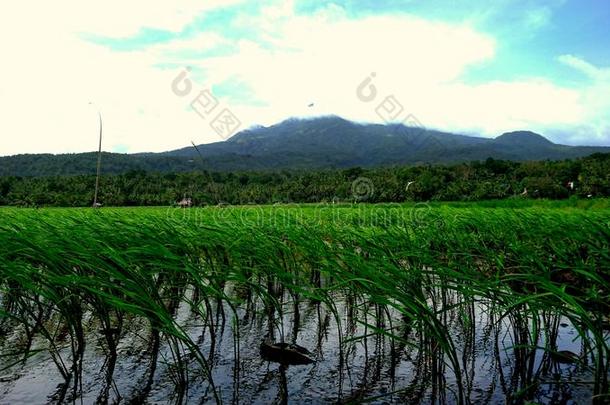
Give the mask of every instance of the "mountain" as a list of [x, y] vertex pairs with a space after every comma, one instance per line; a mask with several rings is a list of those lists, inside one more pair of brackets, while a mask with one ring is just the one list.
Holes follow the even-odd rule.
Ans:
[[[220, 171], [235, 170], [308, 169], [361, 167], [452, 163], [492, 158], [518, 161], [551, 159], [556, 160], [586, 156], [597, 152], [610, 153], [610, 147], [577, 147], [555, 144], [538, 134], [527, 131], [507, 132], [494, 139], [467, 136], [397, 124], [384, 125], [355, 123], [336, 116], [328, 116], [310, 119], [290, 119], [269, 127], [255, 127], [242, 131], [226, 141], [197, 146], [203, 157], [203, 162], [195, 149], [191, 147], [160, 153], [117, 154], [113, 153], [103, 153], [102, 172], [115, 174], [136, 170], [164, 172], [178, 172], [198, 170], [203, 168]], [[0, 175], [28, 176], [90, 174], [95, 174], [95, 153], [56, 155], [19, 155], [0, 158]]]
[[554, 144], [541, 135], [540, 135], [530, 131], [515, 131], [513, 132], [508, 132], [501, 135], [495, 139], [496, 143], [507, 145], [511, 145], [523, 147], [547, 147]]

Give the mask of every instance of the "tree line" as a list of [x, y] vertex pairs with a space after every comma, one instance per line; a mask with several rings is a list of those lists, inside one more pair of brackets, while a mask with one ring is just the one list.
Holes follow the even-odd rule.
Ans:
[[[447, 166], [421, 166], [374, 168], [354, 168], [339, 170], [252, 172], [214, 172], [202, 171], [182, 173], [162, 173], [133, 170], [123, 174], [103, 175], [100, 180], [100, 201], [106, 206], [165, 206], [174, 204], [184, 198], [191, 198], [195, 206], [226, 204], [251, 204], [339, 202], [468, 201], [513, 198], [538, 198], [561, 199], [573, 196], [584, 197], [610, 197], [610, 154], [595, 154], [588, 157], [574, 160], [518, 162], [491, 159]], [[27, 177], [0, 176], [0, 205], [19, 206], [91, 206], [95, 181], [94, 175]], [[364, 181], [367, 189], [354, 191], [354, 185]]]

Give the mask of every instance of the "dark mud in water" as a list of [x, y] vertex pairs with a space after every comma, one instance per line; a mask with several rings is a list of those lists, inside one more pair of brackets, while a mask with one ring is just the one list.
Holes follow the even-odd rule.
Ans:
[[[226, 305], [213, 308], [207, 321], [193, 314], [184, 302], [177, 310], [176, 320], [207, 357], [217, 394], [223, 403], [263, 404], [300, 403], [458, 403], [460, 399], [457, 380], [447, 356], [439, 350], [438, 345], [416, 321], [403, 319], [389, 305], [384, 307], [336, 295], [336, 312], [329, 310], [324, 304], [303, 300], [296, 303], [287, 296], [281, 314], [255, 300], [237, 310], [237, 317]], [[550, 314], [538, 320], [537, 330], [517, 312], [500, 318], [490, 302], [476, 301], [453, 306], [459, 299], [445, 297], [446, 310], [439, 314], [453, 337], [455, 358], [460, 364], [464, 403], [507, 403], [590, 404], [593, 377], [590, 371], [591, 355], [583, 345], [575, 327], [567, 320]], [[117, 358], [111, 385], [107, 386], [108, 357], [105, 342], [95, 321], [85, 315], [85, 324], [89, 330], [83, 362], [82, 380], [75, 396], [73, 389], [66, 390], [64, 401], [89, 404], [99, 402], [120, 403], [216, 403], [213, 390], [205, 374], [186, 349], [169, 344], [161, 336], [156, 359], [151, 355], [155, 350], [147, 323], [138, 319], [125, 319], [117, 350]], [[0, 404], [37, 404], [58, 402], [64, 381], [47, 351], [42, 351], [0, 373]], [[263, 360], [258, 352], [263, 337], [271, 335], [275, 341], [293, 342], [310, 349], [316, 362], [310, 365], [284, 366]], [[22, 331], [17, 329], [8, 334], [1, 343], [5, 353], [18, 342]], [[551, 356], [544, 348], [548, 339], [552, 339], [557, 352], [569, 351], [572, 357]], [[68, 339], [58, 343], [62, 359], [69, 365], [71, 354]], [[35, 338], [32, 348], [45, 348], [49, 343]], [[0, 369], [9, 364], [1, 359]], [[390, 339], [388, 332], [399, 338]]]

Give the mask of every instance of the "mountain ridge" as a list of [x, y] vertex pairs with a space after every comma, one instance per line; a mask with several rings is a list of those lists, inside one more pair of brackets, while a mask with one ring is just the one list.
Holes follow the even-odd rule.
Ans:
[[[124, 154], [104, 152], [102, 159], [102, 173], [118, 174], [136, 170], [163, 172], [179, 172], [200, 170], [233, 171], [293, 169], [312, 169], [434, 164], [449, 164], [490, 158], [516, 161], [537, 160], [558, 160], [582, 157], [598, 152], [610, 154], [610, 147], [567, 146], [553, 143], [541, 135], [525, 130], [507, 132], [495, 138], [487, 138], [457, 134], [430, 129], [405, 126], [401, 124], [369, 124], [353, 122], [337, 116], [326, 116], [306, 119], [289, 119], [267, 127], [261, 126], [245, 129], [226, 141], [197, 145], [204, 162], [192, 146], [164, 152]], [[29, 154], [0, 157], [0, 175], [21, 176], [73, 175], [95, 173], [95, 152], [75, 154]]]

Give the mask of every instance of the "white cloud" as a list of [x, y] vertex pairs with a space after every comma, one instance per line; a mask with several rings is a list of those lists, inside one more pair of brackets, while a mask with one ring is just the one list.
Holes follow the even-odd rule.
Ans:
[[575, 69], [583, 73], [590, 78], [599, 81], [610, 81], [610, 68], [600, 68], [588, 62], [583, 59], [573, 55], [567, 54], [558, 57], [558, 60], [562, 63]]
[[[142, 27], [153, 27], [177, 31], [196, 15], [223, 4], [236, 3], [235, 1], [181, 2], [180, 6], [140, 1], [126, 2], [113, 1], [102, 4], [76, 1], [53, 2], [19, 2], [0, 13], [0, 48], [3, 52], [2, 79], [0, 83], [0, 109], [4, 118], [0, 121], [0, 155], [21, 153], [90, 151], [96, 149], [97, 121], [95, 109], [87, 105], [92, 100], [101, 109], [104, 119], [105, 149], [119, 148], [124, 144], [130, 151], [161, 150], [184, 144], [184, 139], [195, 139], [206, 132], [206, 128], [169, 89], [175, 73], [157, 69], [152, 66], [164, 61], [161, 50], [153, 46], [149, 52], [117, 52], [82, 41], [80, 34], [86, 32], [101, 35], [109, 34], [118, 37], [134, 34]], [[198, 48], [203, 48], [207, 40], [218, 40], [217, 35], [202, 35], [192, 39]]]
[[585, 112], [580, 105], [580, 96], [577, 91], [560, 88], [543, 79], [534, 79], [526, 81], [502, 82], [498, 81], [479, 85], [468, 85], [459, 83], [437, 86], [433, 93], [436, 101], [427, 105], [423, 115], [444, 128], [490, 136], [496, 136], [504, 132], [519, 129], [528, 129], [542, 131], [550, 122], [554, 125], [572, 125], [580, 122]]
[[[271, 124], [292, 116], [337, 114], [359, 121], [381, 122], [374, 108], [385, 96], [394, 95], [403, 105], [406, 113], [413, 113], [428, 127], [495, 135], [505, 130], [527, 128], [543, 130], [557, 125], [571, 127], [596, 115], [608, 103], [596, 85], [584, 91], [563, 88], [540, 78], [509, 82], [494, 82], [476, 85], [461, 83], [460, 76], [470, 66], [494, 59], [497, 40], [465, 24], [440, 23], [402, 14], [350, 20], [339, 6], [332, 5], [312, 16], [294, 15], [291, 2], [278, 2], [256, 16], [241, 15], [234, 23], [236, 29], [257, 27], [258, 38], [234, 38], [219, 32], [203, 32], [191, 38], [151, 46], [142, 51], [118, 52], [83, 41], [79, 34], [89, 33], [119, 37], [135, 34], [144, 26], [178, 31], [198, 14], [227, 3], [190, 1], [179, 4], [107, 1], [100, 6], [74, 1], [34, 4], [28, 1], [13, 5], [10, 13], [0, 13], [0, 47], [3, 51], [2, 79], [0, 83], [0, 155], [29, 152], [66, 152], [87, 151], [96, 149], [97, 121], [95, 110], [87, 104], [92, 99], [102, 111], [104, 119], [105, 150], [160, 151], [188, 145], [190, 141], [209, 142], [220, 140], [205, 121], [188, 108], [200, 87], [212, 88], [227, 81], [246, 86], [243, 97], [232, 98], [230, 107], [246, 127], [255, 124]], [[191, 96], [182, 99], [171, 92], [170, 84], [179, 71], [162, 70], [154, 66], [168, 63], [197, 67], [206, 71], [205, 80], [197, 84]], [[356, 87], [372, 72], [376, 73], [374, 83], [379, 93], [375, 102], [365, 103], [356, 98]], [[604, 71], [579, 62], [573, 57], [562, 57], [562, 61], [585, 70], [595, 77], [605, 77]], [[201, 57], [200, 52], [231, 45], [238, 51], [227, 56]], [[251, 94], [259, 101], [253, 104]]]
[[582, 86], [579, 90], [582, 105], [585, 106], [585, 112], [579, 126], [574, 126], [569, 133], [564, 127], [564, 138], [571, 143], [603, 144], [608, 145], [610, 142], [610, 99], [608, 96], [610, 93], [610, 67], [598, 67], [581, 58], [571, 55], [562, 55], [557, 59], [562, 63], [571, 67], [587, 76], [590, 80], [589, 86]]
[[136, 34], [142, 27], [148, 27], [175, 32], [179, 31], [201, 13], [212, 10], [244, 2], [244, 0], [181, 0], [177, 2], [158, 2], [146, 0], [132, 0], [128, 1], [114, 0], [107, 0], [103, 2], [97, 2], [77, 0], [62, 0], [54, 2], [43, 2], [31, 0], [23, 0], [16, 2], [4, 2], [2, 6], [2, 21], [5, 29], [25, 25], [28, 29], [41, 36], [45, 36], [54, 27], [67, 33], [75, 33], [88, 32], [103, 36], [118, 38], [126, 37]]
[[[495, 40], [468, 27], [431, 22], [405, 15], [397, 17], [371, 17], [354, 21], [346, 18], [336, 6], [313, 17], [292, 16], [274, 24], [266, 24], [266, 14], [241, 20], [240, 24], [270, 27], [260, 34], [273, 43], [272, 49], [250, 40], [243, 40], [238, 43], [239, 52], [231, 56], [205, 59], [199, 62], [209, 73], [212, 81], [236, 80], [247, 83], [257, 98], [268, 104], [271, 108], [255, 109], [237, 104], [234, 109], [249, 122], [269, 124], [290, 116], [325, 114], [337, 114], [360, 121], [379, 121], [374, 105], [361, 102], [356, 96], [356, 87], [372, 72], [376, 73], [375, 85], [379, 91], [379, 101], [389, 94], [396, 95], [406, 108], [412, 109], [426, 102], [432, 88], [456, 79], [471, 64], [487, 60], [494, 56]], [[307, 106], [312, 100], [316, 107], [310, 110]], [[197, 61], [184, 61], [197, 66]]]

